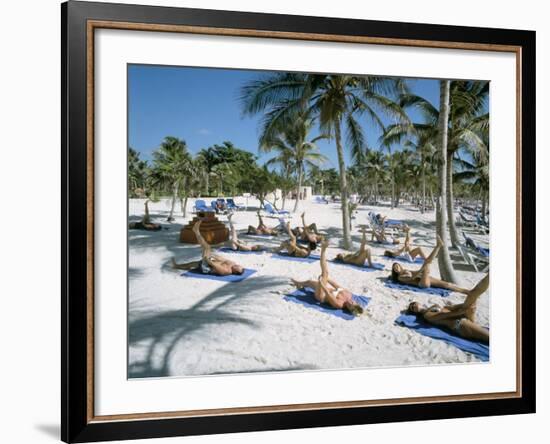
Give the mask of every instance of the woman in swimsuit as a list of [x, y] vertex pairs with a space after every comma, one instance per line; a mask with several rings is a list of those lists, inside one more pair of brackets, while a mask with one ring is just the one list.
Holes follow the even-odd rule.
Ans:
[[409, 255], [413, 262], [417, 256], [423, 257], [421, 258], [426, 259], [426, 255], [420, 247], [411, 248], [410, 229], [411, 228], [407, 226], [409, 225], [404, 225], [404, 230], [406, 235], [403, 247], [400, 248], [394, 251], [388, 250], [384, 251], [384, 255], [390, 257], [399, 257], [403, 255]]
[[436, 287], [458, 292], [465, 294], [468, 294], [469, 290], [460, 287], [448, 282], [430, 276], [430, 271], [431, 265], [443, 245], [441, 238], [437, 235], [437, 245], [426, 259], [420, 269], [416, 270], [409, 270], [404, 268], [401, 264], [394, 262], [392, 266], [392, 271], [390, 278], [393, 282], [407, 285], [416, 286], [422, 288]]
[[174, 269], [189, 270], [199, 270], [204, 274], [209, 274], [223, 276], [232, 275], [230, 274], [240, 275], [244, 273], [244, 268], [232, 261], [221, 256], [212, 253], [211, 247], [201, 235], [199, 229], [202, 221], [198, 221], [193, 227], [193, 231], [202, 249], [202, 259], [199, 261], [195, 261], [187, 263], [179, 264], [172, 257], [172, 265]]
[[257, 228], [251, 225], [249, 225], [248, 229], [247, 234], [260, 235], [268, 235], [277, 236], [279, 231], [275, 228], [271, 228], [267, 227], [264, 223], [261, 215], [259, 211], [258, 210], [257, 215], [259, 220], [259, 224]]
[[305, 221], [305, 211], [301, 215], [303, 227], [298, 227], [294, 232], [297, 236], [299, 235], [302, 240], [306, 241], [311, 244], [316, 244], [320, 243], [322, 239], [322, 235], [319, 234], [316, 224], [314, 223], [307, 225]]
[[366, 232], [366, 228], [364, 226], [361, 231], [362, 231], [362, 240], [360, 248], [357, 252], [348, 254], [338, 254], [334, 260], [337, 262], [341, 262], [349, 264], [356, 265], [361, 267], [365, 265], [365, 261], [368, 261], [368, 266], [372, 267], [371, 255], [370, 250], [367, 246]]
[[340, 285], [329, 277], [328, 266], [326, 256], [326, 251], [328, 244], [328, 240], [323, 239], [321, 249], [321, 257], [320, 261], [321, 269], [321, 274], [317, 280], [298, 281], [293, 279], [291, 280], [293, 285], [300, 289], [308, 287], [313, 289], [316, 300], [322, 303], [326, 303], [334, 308], [345, 310], [356, 316], [363, 313], [363, 308], [353, 300], [353, 296], [351, 292]]
[[287, 222], [286, 226], [290, 239], [281, 243], [279, 247], [273, 250], [276, 253], [286, 250], [289, 256], [296, 257], [308, 257], [312, 250], [316, 248], [316, 244], [314, 244], [314, 248], [311, 248], [311, 245], [305, 246], [298, 244], [296, 237], [290, 228], [290, 222]]
[[410, 302], [407, 312], [418, 316], [422, 316], [425, 321], [434, 325], [445, 327], [453, 331], [460, 336], [467, 339], [471, 339], [489, 343], [489, 331], [475, 322], [475, 312], [477, 299], [487, 290], [489, 283], [489, 274], [487, 274], [474, 288], [468, 291], [465, 301], [461, 304], [456, 304], [445, 307], [441, 307], [434, 305], [426, 308], [420, 306], [419, 302]]
[[246, 242], [239, 240], [236, 229], [232, 221], [233, 213], [228, 214], [228, 219], [230, 227], [231, 232], [230, 239], [230, 246], [232, 250], [237, 251], [259, 251], [265, 248], [261, 245], [257, 245], [249, 246]]

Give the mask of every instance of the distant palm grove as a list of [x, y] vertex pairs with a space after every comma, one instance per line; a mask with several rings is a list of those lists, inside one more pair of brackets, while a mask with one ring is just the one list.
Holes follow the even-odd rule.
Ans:
[[[237, 196], [247, 193], [258, 197], [263, 204], [268, 195], [277, 189], [282, 191], [282, 201], [272, 203], [284, 209], [288, 195], [294, 199], [290, 210], [298, 211], [301, 186], [311, 186], [315, 195], [332, 196], [341, 202], [341, 225], [344, 249], [351, 249], [350, 196], [355, 194], [362, 203], [388, 202], [391, 207], [400, 205], [404, 199], [417, 205], [421, 212], [436, 211], [437, 232], [449, 245], [457, 246], [459, 239], [455, 225], [454, 203], [456, 199], [476, 200], [482, 207], [482, 214], [487, 213], [489, 192], [489, 82], [439, 80], [440, 103], [434, 103], [411, 93], [408, 79], [370, 76], [322, 74], [273, 73], [258, 75], [257, 79], [243, 85], [238, 93], [243, 116], [261, 116], [257, 147], [236, 147], [229, 140], [201, 149], [193, 156], [184, 140], [167, 135], [154, 152], [150, 162], [141, 159], [138, 152], [130, 148], [128, 159], [129, 196], [155, 200], [162, 196], [171, 197], [171, 210], [167, 219], [172, 220], [176, 211], [182, 211], [185, 218], [188, 198], [215, 196]], [[442, 279], [456, 281], [447, 248], [438, 257]], [[327, 140], [336, 152], [337, 168], [327, 168], [327, 160], [317, 147], [317, 141]], [[369, 146], [362, 122], [369, 121], [377, 133], [375, 146]], [[248, 150], [272, 154], [268, 161], [260, 164], [257, 156]], [[352, 160], [346, 166], [345, 153]]]

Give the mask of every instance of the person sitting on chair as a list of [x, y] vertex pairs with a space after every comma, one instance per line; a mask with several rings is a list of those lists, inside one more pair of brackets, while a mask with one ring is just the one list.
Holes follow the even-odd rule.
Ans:
[[202, 221], [197, 221], [193, 227], [193, 231], [202, 249], [202, 260], [190, 262], [189, 263], [177, 264], [174, 258], [172, 258], [172, 267], [176, 269], [185, 270], [197, 270], [204, 274], [209, 274], [221, 276], [225, 276], [233, 274], [240, 275], [244, 273], [244, 268], [240, 265], [219, 255], [212, 253], [211, 247], [202, 236], [199, 230]]

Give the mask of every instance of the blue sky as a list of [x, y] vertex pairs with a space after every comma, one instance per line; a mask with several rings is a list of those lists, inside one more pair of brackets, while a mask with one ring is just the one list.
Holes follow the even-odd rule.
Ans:
[[[174, 136], [185, 140], [189, 151], [194, 154], [200, 150], [227, 140], [233, 142], [235, 146], [252, 152], [260, 157], [261, 164], [271, 156], [258, 153], [258, 127], [261, 116], [243, 116], [238, 98], [240, 89], [245, 83], [265, 73], [260, 71], [178, 67], [146, 65], [128, 65], [128, 118], [129, 146], [141, 153], [141, 159], [151, 160], [151, 153], [158, 147], [165, 136]], [[427, 79], [416, 79], [410, 82], [412, 92], [426, 98], [437, 107], [439, 106], [439, 85], [437, 80]], [[320, 141], [318, 145], [321, 152], [330, 159], [324, 168], [337, 167], [337, 163], [334, 142]], [[361, 122], [370, 147], [377, 148], [380, 130], [365, 119]], [[350, 155], [346, 152], [346, 164], [350, 164]], [[417, 115], [411, 114], [412, 119], [420, 119]]]

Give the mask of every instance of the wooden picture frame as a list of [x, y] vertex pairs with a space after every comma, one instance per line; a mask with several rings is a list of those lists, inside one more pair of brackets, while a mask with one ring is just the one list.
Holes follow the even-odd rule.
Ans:
[[[312, 427], [528, 413], [535, 412], [535, 57], [535, 32], [525, 31], [298, 16], [68, 1], [62, 5], [62, 261], [62, 439], [66, 442], [82, 442]], [[203, 34], [372, 44], [514, 53], [517, 61], [516, 115], [517, 129], [516, 149], [517, 161], [517, 231], [516, 235], [517, 257], [517, 390], [513, 392], [420, 398], [404, 398], [379, 401], [358, 401], [151, 413], [141, 412], [131, 415], [95, 416], [94, 411], [94, 76], [94, 31], [105, 28], [124, 30]]]

